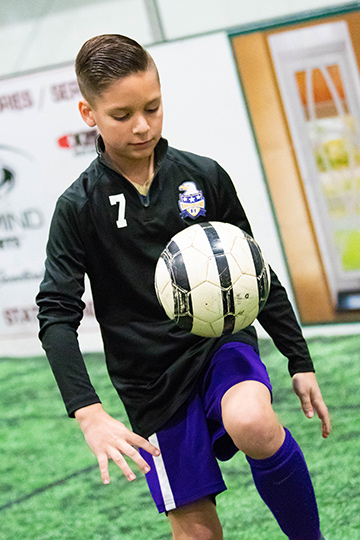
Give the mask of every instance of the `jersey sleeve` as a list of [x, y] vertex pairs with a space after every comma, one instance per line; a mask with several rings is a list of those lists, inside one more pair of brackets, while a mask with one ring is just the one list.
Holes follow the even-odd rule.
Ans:
[[315, 372], [307, 344], [303, 336], [302, 331], [288, 297], [285, 289], [280, 282], [274, 271], [270, 267], [271, 279], [271, 283], [269, 297], [264, 307], [258, 316], [258, 320], [267, 333], [270, 335], [279, 351], [288, 358], [288, 368], [291, 376], [299, 372]]
[[[270, 293], [266, 305], [258, 316], [258, 321], [272, 339], [278, 349], [288, 360], [288, 368], [291, 376], [298, 372], [306, 372], [315, 371], [306, 342], [286, 291], [274, 271], [270, 267], [271, 279]], [[238, 197], [234, 186], [229, 176], [219, 165], [219, 182], [221, 186], [219, 190], [219, 205], [220, 213], [219, 220], [234, 224], [252, 236], [251, 227]]]
[[82, 318], [85, 305], [81, 298], [84, 292], [85, 256], [79, 231], [77, 214], [71, 203], [62, 196], [57, 203], [50, 228], [45, 266], [45, 274], [36, 299], [39, 309], [38, 317], [40, 325], [40, 331], [39, 336], [57, 382], [69, 416], [74, 416], [74, 412], [80, 408], [100, 401], [91, 383], [78, 343], [77, 330]]

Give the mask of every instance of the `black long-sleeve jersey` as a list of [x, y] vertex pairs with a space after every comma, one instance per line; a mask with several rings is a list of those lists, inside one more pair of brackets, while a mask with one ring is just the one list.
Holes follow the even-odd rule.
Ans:
[[[131, 183], [108, 165], [102, 151], [88, 168], [58, 199], [49, 233], [45, 274], [37, 299], [39, 308], [40, 336], [70, 417], [77, 409], [101, 401], [90, 381], [77, 339], [77, 331], [83, 312], [84, 275], [89, 275], [96, 317], [101, 330], [108, 370], [112, 382], [125, 406], [133, 429], [145, 437], [159, 429], [172, 415], [191, 393], [202, 370], [215, 350], [227, 341], [242, 341], [257, 348], [256, 330], [251, 326], [233, 335], [220, 338], [203, 338], [185, 332], [166, 316], [156, 297], [154, 286], [154, 273], [157, 260], [166, 244], [174, 234], [196, 222], [207, 221], [229, 222], [251, 234], [250, 226], [229, 176], [215, 161], [169, 147], [165, 139], [161, 139], [155, 150], [155, 175], [147, 195], [142, 197]], [[271, 288], [268, 300], [258, 319], [278, 348], [288, 358], [290, 374], [314, 370], [307, 346], [285, 291], [275, 274], [271, 269]], [[185, 182], [191, 182], [202, 195], [201, 210], [195, 219], [181, 209], [181, 193]]]

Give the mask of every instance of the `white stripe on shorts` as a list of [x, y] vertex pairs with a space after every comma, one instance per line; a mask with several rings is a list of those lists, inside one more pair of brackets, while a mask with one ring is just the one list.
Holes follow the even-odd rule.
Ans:
[[[158, 477], [160, 488], [164, 502], [165, 510], [168, 511], [175, 509], [176, 505], [167, 474], [164, 462], [162, 457], [160, 453], [160, 456], [153, 456], [153, 458]], [[149, 442], [161, 450], [159, 447], [158, 439], [156, 433], [149, 437]]]

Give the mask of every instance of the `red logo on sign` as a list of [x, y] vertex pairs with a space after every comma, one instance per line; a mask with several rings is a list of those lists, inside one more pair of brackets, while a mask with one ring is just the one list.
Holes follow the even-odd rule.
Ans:
[[63, 148], [74, 149], [89, 148], [93, 149], [94, 147], [96, 138], [98, 134], [97, 130], [92, 130], [88, 131], [85, 131], [77, 133], [72, 133], [62, 136], [58, 139], [58, 143], [59, 147]]

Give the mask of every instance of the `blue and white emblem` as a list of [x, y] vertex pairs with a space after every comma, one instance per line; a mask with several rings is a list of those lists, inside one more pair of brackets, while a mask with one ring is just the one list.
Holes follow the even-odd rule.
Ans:
[[179, 195], [179, 207], [181, 212], [180, 214], [182, 219], [189, 217], [193, 219], [197, 218], [199, 216], [205, 216], [206, 212], [205, 205], [205, 199], [201, 190], [199, 190], [194, 182], [185, 182], [179, 186], [179, 191], [185, 192]]

